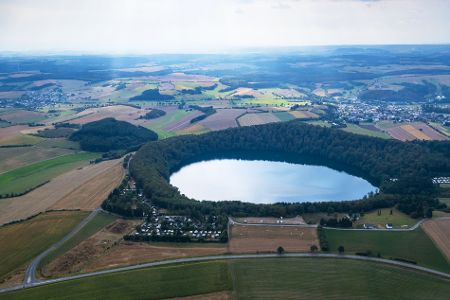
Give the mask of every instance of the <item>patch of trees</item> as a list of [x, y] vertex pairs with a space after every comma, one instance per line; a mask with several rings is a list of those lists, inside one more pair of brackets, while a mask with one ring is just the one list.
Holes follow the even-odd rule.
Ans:
[[322, 226], [319, 226], [317, 232], [318, 232], [319, 244], [322, 252], [323, 251], [329, 251], [329, 244], [325, 233], [324, 232], [324, 228], [323, 230]]
[[[394, 140], [387, 140], [348, 133], [337, 129], [306, 125], [294, 121], [289, 122], [229, 129], [197, 136], [182, 136], [147, 144], [138, 151], [131, 162], [130, 169], [139, 187], [144, 189], [145, 196], [156, 205], [180, 214], [191, 215], [195, 213], [218, 215], [223, 214], [237, 216], [294, 216], [305, 213], [326, 212], [331, 209], [335, 212], [358, 213], [397, 205], [401, 211], [416, 217], [424, 214], [426, 209], [436, 207], [440, 204], [436, 198], [436, 187], [431, 184], [431, 177], [448, 175], [450, 168], [450, 158], [442, 153], [418, 143], [407, 143]], [[356, 201], [301, 203], [255, 204], [236, 201], [213, 202], [209, 201], [197, 201], [180, 194], [168, 181], [171, 174], [183, 166], [192, 162], [213, 158], [227, 158], [260, 159], [324, 165], [339, 170], [362, 177], [381, 188], [381, 192]]]
[[156, 109], [152, 109], [151, 111], [147, 113], [143, 116], [140, 117], [140, 119], [155, 119], [163, 116], [166, 115], [166, 112], [162, 110]]
[[340, 219], [336, 218], [324, 219], [323, 217], [320, 221], [320, 224], [321, 226], [337, 228], [351, 228], [353, 224], [351, 220], [349, 218], [345, 217], [344, 217]]
[[190, 105], [189, 107], [196, 110], [203, 112], [203, 115], [198, 116], [190, 120], [191, 125], [192, 124], [200, 121], [215, 113], [216, 113], [216, 111], [212, 106], [204, 107], [196, 105]]
[[159, 89], [155, 88], [157, 89], [153, 89], [145, 90], [141, 95], [135, 96], [129, 99], [129, 101], [163, 101], [176, 99], [171, 95], [160, 94]]
[[68, 137], [75, 132], [75, 129], [71, 128], [58, 127], [60, 128], [49, 129], [47, 128], [43, 130], [37, 131], [39, 132], [35, 135], [42, 137], [47, 138], [61, 138]]
[[106, 118], [101, 120], [85, 124], [81, 129], [70, 136], [70, 140], [79, 142], [81, 149], [88, 151], [99, 152], [106, 152], [114, 150], [132, 150], [137, 148], [143, 144], [150, 141], [154, 141], [158, 139], [157, 133], [140, 126], [135, 126], [127, 122], [116, 120], [112, 118]]
[[81, 125], [80, 124], [66, 123], [56, 123], [54, 124], [55, 128], [70, 128], [77, 129], [81, 128]]

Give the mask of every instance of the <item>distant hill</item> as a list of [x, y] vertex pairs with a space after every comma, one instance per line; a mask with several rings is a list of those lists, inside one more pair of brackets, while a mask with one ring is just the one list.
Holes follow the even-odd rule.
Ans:
[[122, 150], [131, 149], [141, 145], [149, 141], [154, 141], [158, 139], [157, 133], [140, 126], [135, 126], [127, 122], [115, 120], [114, 118], [106, 118], [101, 120], [85, 124], [81, 129], [70, 136], [70, 140], [79, 142], [81, 149], [88, 151], [101, 152], [107, 152], [113, 150]]

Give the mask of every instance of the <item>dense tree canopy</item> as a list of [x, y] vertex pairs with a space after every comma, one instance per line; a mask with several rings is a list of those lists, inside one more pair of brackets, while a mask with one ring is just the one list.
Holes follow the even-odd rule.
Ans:
[[[131, 171], [139, 186], [143, 188], [147, 197], [157, 205], [174, 210], [190, 213], [197, 211], [208, 214], [212, 210], [222, 213], [237, 215], [293, 215], [305, 212], [326, 211], [331, 207], [335, 212], [356, 212], [401, 204], [404, 212], [421, 214], [423, 208], [436, 206], [438, 202], [434, 198], [435, 189], [431, 183], [432, 176], [450, 175], [450, 158], [429, 145], [380, 139], [347, 133], [340, 130], [307, 125], [294, 122], [289, 122], [231, 129], [197, 136], [185, 136], [149, 143], [140, 149], [131, 162]], [[238, 157], [250, 159], [262, 159], [319, 164], [335, 168], [365, 178], [387, 192], [359, 201], [258, 205], [233, 201], [221, 202], [195, 201], [184, 196], [168, 182], [170, 175], [180, 167], [194, 161], [221, 157]]]
[[80, 142], [81, 149], [88, 151], [101, 152], [105, 152], [113, 150], [122, 150], [131, 149], [141, 145], [149, 141], [155, 141], [158, 137], [156, 133], [141, 126], [136, 126], [124, 121], [119, 121], [112, 118], [106, 118], [101, 120], [88, 123], [83, 125], [81, 129], [70, 136], [70, 140], [76, 141]]

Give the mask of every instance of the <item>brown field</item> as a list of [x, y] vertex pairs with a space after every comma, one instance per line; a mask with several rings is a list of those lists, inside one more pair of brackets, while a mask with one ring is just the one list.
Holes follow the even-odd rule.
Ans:
[[217, 292], [205, 294], [194, 295], [192, 296], [180, 297], [165, 299], [168, 300], [225, 300], [232, 299], [232, 297], [231, 292], [227, 291], [223, 291], [221, 292]]
[[140, 221], [122, 220], [120, 219], [100, 231], [78, 245], [43, 268], [41, 272], [43, 276], [48, 277], [60, 276], [66, 274], [71, 274], [81, 272], [85, 272], [139, 263], [176, 258], [208, 255], [221, 254], [225, 253], [226, 249], [225, 245], [206, 244], [181, 244], [159, 243], [146, 243], [126, 242], [122, 240], [122, 236], [133, 230]]
[[215, 130], [222, 130], [227, 128], [236, 127], [238, 126], [236, 121], [236, 117], [237, 118], [245, 112], [245, 110], [237, 109], [217, 109], [216, 113], [199, 122], [198, 124], [202, 125], [202, 126], [214, 131]]
[[2, 114], [1, 117], [4, 120], [14, 123], [26, 123], [31, 121], [32, 122], [33, 120], [42, 118], [46, 116], [45, 114], [37, 112], [22, 110], [16, 110], [18, 111], [13, 111]]
[[[70, 171], [55, 178], [48, 183], [22, 196], [13, 198], [2, 199], [0, 202], [0, 225], [14, 221], [27, 218], [55, 206], [62, 209], [82, 209], [89, 210], [100, 204], [104, 200], [103, 196], [108, 193], [106, 191], [113, 188], [111, 182], [103, 179], [106, 177], [117, 183], [117, 171], [111, 172], [119, 165], [121, 165], [121, 160], [112, 160]], [[78, 198], [88, 195], [92, 195], [89, 198], [83, 199]], [[109, 176], [109, 172], [116, 175]]]
[[242, 116], [238, 118], [238, 121], [241, 126], [248, 126], [265, 124], [269, 123], [280, 122], [280, 121], [276, 116], [271, 113], [250, 113]]
[[67, 149], [57, 148], [43, 148], [34, 146], [32, 147], [4, 148], [0, 148], [0, 173], [35, 162], [56, 157], [62, 155], [68, 154], [74, 152]]
[[309, 251], [312, 245], [319, 245], [317, 237], [317, 232], [316, 228], [310, 228], [298, 226], [275, 226], [237, 225], [231, 226], [230, 233], [231, 238], [229, 242], [229, 250], [233, 253], [269, 252], [275, 252], [278, 247], [281, 246], [287, 251], [295, 252], [304, 251]]
[[446, 218], [444, 219], [439, 219], [429, 220], [423, 223], [422, 227], [425, 231], [435, 243], [450, 263], [450, 218]]
[[100, 120], [106, 118], [115, 118], [118, 120], [126, 121], [132, 123], [139, 123], [138, 118], [142, 115], [144, 115], [147, 111], [143, 109], [138, 109], [133, 107], [121, 105], [116, 105], [112, 106], [109, 106], [97, 108], [90, 108], [83, 111], [73, 116], [69, 116], [68, 121], [75, 124], [83, 124], [91, 122]]
[[232, 97], [248, 95], [258, 98], [264, 96], [261, 92], [258, 91], [251, 88], [238, 88], [227, 96], [232, 98]]
[[240, 223], [257, 224], [279, 224], [281, 220], [283, 224], [295, 225], [299, 225], [306, 224], [302, 217], [300, 216], [296, 216], [298, 217], [290, 218], [286, 218], [282, 219], [270, 217], [251, 217], [239, 218], [235, 218], [235, 222], [236, 221]]
[[316, 118], [320, 117], [316, 114], [308, 111], [290, 111], [288, 112], [296, 118], [301, 119], [308, 119]]
[[418, 123], [405, 124], [398, 126], [387, 128], [386, 131], [394, 138], [404, 141], [409, 141], [418, 139], [421, 140], [448, 140], [448, 138], [426, 124], [418, 122]]
[[24, 130], [30, 127], [26, 126], [27, 125], [18, 125], [16, 126], [12, 126], [8, 127], [0, 128], [0, 143], [6, 143], [10, 140], [14, 139], [16, 137], [21, 134], [21, 130]]
[[192, 125], [186, 128], [179, 131], [177, 132], [180, 134], [197, 134], [204, 133], [210, 130], [208, 130], [208, 129], [199, 124], [192, 124]]

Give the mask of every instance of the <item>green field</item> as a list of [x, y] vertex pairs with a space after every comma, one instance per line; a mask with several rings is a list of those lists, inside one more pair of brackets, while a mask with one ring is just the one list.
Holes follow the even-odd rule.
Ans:
[[233, 299], [350, 299], [437, 299], [447, 299], [450, 292], [449, 281], [423, 273], [370, 262], [334, 259], [314, 258], [274, 258], [272, 259], [256, 259], [182, 264], [117, 273], [70, 281], [8, 293], [0, 294], [1, 299], [162, 299], [222, 291], [231, 291]]
[[288, 121], [294, 120], [295, 118], [295, 117], [287, 112], [276, 112], [274, 113], [273, 113], [279, 120], [283, 122]]
[[393, 213], [391, 216], [390, 211], [391, 209], [387, 208], [383, 208], [385, 209], [380, 209], [382, 215], [378, 216], [378, 209], [364, 214], [356, 223], [356, 225], [361, 225], [365, 223], [368, 224], [375, 224], [382, 228], [385, 228], [385, 225], [389, 223], [393, 225], [395, 229], [396, 228], [401, 228], [402, 225], [407, 225], [409, 227], [417, 223], [419, 220], [414, 219], [407, 215], [401, 212], [396, 209], [392, 209]]
[[381, 131], [370, 130], [365, 128], [363, 128], [357, 125], [349, 123], [347, 123], [347, 127], [342, 129], [343, 130], [347, 132], [374, 137], [382, 138], [386, 139], [390, 139], [391, 137], [387, 134]]
[[15, 224], [0, 227], [0, 279], [4, 279], [7, 274], [21, 267], [39, 254], [58, 241], [87, 216], [88, 212], [53, 212], [40, 215], [32, 219]]
[[42, 161], [8, 171], [0, 175], [0, 194], [21, 193], [33, 188], [63, 173], [75, 168], [88, 164], [90, 160], [97, 158], [98, 154], [82, 152], [83, 153], [70, 154]]
[[324, 232], [328, 241], [331, 252], [337, 252], [339, 246], [344, 246], [346, 254], [351, 254], [358, 252], [362, 252], [371, 251], [375, 256], [379, 253], [384, 258], [398, 258], [416, 261], [419, 265], [450, 273], [450, 265], [431, 240], [420, 227], [413, 231], [404, 232], [384, 231], [350, 231], [325, 229]]
[[113, 222], [117, 217], [107, 213], [101, 212], [78, 232], [78, 233], [60, 247], [51, 253], [41, 261], [40, 266], [44, 266], [61, 255], [65, 253], [72, 248], [91, 236], [100, 230], [107, 225]]
[[159, 138], [161, 139], [176, 135], [176, 134], [177, 133], [164, 130], [163, 127], [173, 122], [175, 122], [181, 119], [187, 115], [191, 114], [191, 112], [183, 110], [176, 110], [170, 112], [163, 116], [159, 118], [154, 120], [151, 124], [144, 126], [154, 131], [158, 134]]

